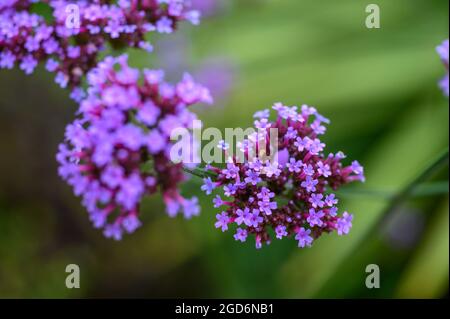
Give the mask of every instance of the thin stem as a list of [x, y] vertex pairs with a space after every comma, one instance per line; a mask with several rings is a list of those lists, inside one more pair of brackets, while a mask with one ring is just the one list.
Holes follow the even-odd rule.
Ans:
[[[396, 192], [389, 190], [382, 190], [360, 189], [345, 189], [334, 192], [340, 197], [347, 198], [361, 197], [366, 198], [392, 200], [398, 196]], [[440, 182], [423, 183], [419, 185], [410, 193], [409, 197], [419, 197], [446, 194], [449, 192], [449, 181], [438, 181]]]
[[447, 149], [442, 153], [420, 174], [409, 184], [399, 193], [395, 196], [393, 200], [384, 213], [388, 213], [394, 209], [398, 206], [404, 201], [416, 190], [418, 186], [424, 182], [429, 178], [437, 171], [447, 164], [448, 166], [449, 154], [449, 150]]
[[375, 226], [371, 228], [371, 230], [365, 234], [364, 238], [359, 242], [365, 243], [377, 232], [382, 228], [391, 216], [401, 204], [402, 204], [412, 195], [419, 191], [425, 181], [430, 178], [438, 171], [446, 165], [448, 165], [449, 155], [449, 150], [447, 149], [443, 152], [434, 160], [414, 179], [406, 186], [396, 195], [392, 199], [390, 203], [387, 207], [382, 213], [380, 218]]
[[200, 178], [215, 177], [216, 175], [215, 173], [199, 168], [195, 168], [191, 169], [185, 166], [183, 166], [183, 171], [194, 176], [196, 176]]

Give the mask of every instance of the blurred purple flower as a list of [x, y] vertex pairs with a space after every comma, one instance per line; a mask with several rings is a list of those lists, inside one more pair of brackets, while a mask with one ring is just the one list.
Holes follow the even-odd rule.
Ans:
[[445, 77], [439, 82], [439, 85], [442, 90], [447, 97], [449, 96], [449, 41], [448, 39], [444, 41], [443, 42], [443, 43], [439, 45], [436, 49], [447, 71], [447, 73]]
[[[177, 164], [173, 163], [166, 152], [172, 145], [169, 129], [181, 128], [189, 128], [184, 119], [189, 112], [189, 118], [195, 119], [195, 115], [186, 108], [197, 103], [208, 103], [212, 101], [206, 88], [196, 84], [189, 76], [177, 85], [189, 86], [189, 95], [183, 90], [177, 90], [169, 97], [163, 95], [166, 83], [159, 72], [144, 70], [144, 80], [140, 81], [139, 71], [128, 67], [126, 55], [115, 58], [108, 57], [89, 73], [89, 95], [80, 102], [79, 118], [66, 128], [66, 141], [60, 146], [57, 158], [60, 165], [59, 172], [62, 178], [73, 187], [75, 195], [82, 197], [82, 202], [90, 214], [95, 227], [104, 229], [105, 236], [120, 240], [123, 231], [132, 232], [141, 225], [138, 218], [140, 204], [143, 197], [161, 191], [170, 217], [174, 217], [182, 210], [186, 219], [198, 215], [200, 211], [197, 198], [185, 199], [179, 194], [178, 185], [185, 179], [181, 163]], [[165, 120], [165, 136], [159, 130]]]

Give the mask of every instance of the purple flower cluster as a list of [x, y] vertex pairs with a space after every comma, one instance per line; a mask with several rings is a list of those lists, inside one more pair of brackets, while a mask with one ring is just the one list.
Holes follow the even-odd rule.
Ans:
[[449, 40], [447, 39], [440, 45], [436, 48], [437, 51], [441, 59], [444, 64], [447, 71], [447, 73], [445, 77], [439, 82], [439, 85], [442, 90], [447, 97], [449, 96]]
[[75, 194], [82, 197], [82, 202], [88, 211], [95, 227], [104, 229], [105, 236], [120, 240], [123, 232], [131, 233], [141, 224], [138, 217], [140, 203], [143, 197], [161, 191], [166, 205], [168, 214], [173, 217], [181, 211], [187, 219], [200, 213], [196, 198], [188, 199], [182, 197], [178, 190], [179, 183], [185, 180], [182, 164], [172, 163], [170, 155], [172, 144], [170, 136], [174, 128], [191, 128], [195, 115], [188, 110], [189, 106], [198, 103], [213, 103], [208, 89], [195, 83], [189, 75], [185, 75], [182, 81], [175, 85], [164, 82], [164, 72], [157, 70], [143, 70], [143, 80], [139, 71], [127, 66], [127, 55], [116, 58], [108, 57], [88, 74], [89, 94], [80, 104], [80, 117], [67, 127], [65, 143], [61, 144], [57, 155], [60, 176], [72, 186]]
[[[72, 16], [76, 13], [67, 10], [74, 1], [58, 0], [46, 0], [42, 1], [24, 0], [8, 0], [0, 5], [0, 68], [12, 69], [16, 64], [27, 74], [31, 74], [39, 63], [46, 61], [46, 69], [56, 74], [55, 81], [63, 88], [68, 87], [72, 89], [72, 99], [81, 100], [84, 94], [81, 88], [83, 76], [96, 66], [99, 54], [108, 44], [114, 48], [134, 47], [152, 51], [152, 45], [145, 41], [145, 36], [148, 32], [171, 33], [176, 29], [179, 21], [186, 20], [198, 25], [200, 16], [198, 11], [189, 9], [188, 1], [182, 0], [123, 0], [117, 1], [105, 0], [94, 0], [90, 1], [80, 0], [76, 2], [79, 18]], [[52, 10], [52, 22], [47, 23], [43, 17], [29, 11], [33, 2], [46, 3]]]
[[[330, 121], [320, 115], [315, 108], [304, 105], [300, 109], [278, 103], [273, 106], [278, 115], [274, 122], [269, 121], [269, 109], [255, 113], [255, 127], [260, 130], [241, 143], [241, 149], [246, 155], [245, 161], [237, 160], [236, 156], [230, 156], [225, 168], [220, 168], [208, 165], [207, 169], [215, 178], [206, 178], [202, 189], [209, 195], [216, 189], [221, 188], [226, 199], [217, 194], [213, 202], [216, 208], [222, 207], [223, 211], [216, 216], [217, 220], [215, 227], [224, 231], [228, 230], [231, 224], [236, 224], [237, 228], [234, 238], [244, 243], [249, 235], [255, 235], [256, 248], [261, 248], [263, 243], [271, 243], [269, 232], [273, 231], [278, 240], [292, 235], [298, 242], [299, 247], [311, 246], [313, 241], [325, 233], [335, 231], [340, 235], [348, 234], [352, 226], [353, 216], [347, 212], [339, 213], [337, 208], [338, 200], [330, 190], [337, 190], [341, 185], [356, 181], [365, 181], [363, 167], [355, 160], [348, 166], [342, 166], [341, 160], [346, 156], [342, 153], [324, 155], [324, 145], [318, 137], [326, 132], [325, 125]], [[247, 156], [255, 145], [252, 141], [256, 141], [256, 149], [259, 144], [257, 135], [264, 140], [264, 145], [271, 145], [269, 128], [277, 129], [278, 149], [278, 160], [263, 160], [258, 157], [252, 159]], [[227, 154], [228, 145], [221, 141], [219, 147]]]

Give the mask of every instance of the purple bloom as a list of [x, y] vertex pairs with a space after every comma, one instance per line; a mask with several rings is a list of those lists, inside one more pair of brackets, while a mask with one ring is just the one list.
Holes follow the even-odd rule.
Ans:
[[198, 216], [200, 213], [200, 207], [198, 203], [198, 198], [194, 197], [190, 199], [191, 200], [185, 199], [183, 202], [183, 210], [184, 216], [186, 219], [190, 219], [194, 216]]
[[250, 216], [250, 210], [247, 208], [243, 209], [245, 210], [238, 209], [236, 212], [237, 218], [236, 216], [235, 221], [237, 225], [241, 225], [243, 223], [247, 225], [247, 226], [251, 225]]
[[349, 233], [352, 226], [353, 215], [349, 214], [346, 212], [344, 212], [342, 216], [342, 218], [340, 218], [337, 220], [336, 227], [338, 235], [341, 236]]
[[293, 172], [298, 173], [300, 172], [303, 166], [303, 164], [301, 160], [297, 161], [296, 162], [295, 158], [290, 158], [289, 163], [286, 164], [287, 169], [288, 167], [289, 172]]
[[271, 199], [275, 197], [275, 193], [270, 191], [271, 190], [265, 187], [262, 187], [261, 191], [257, 194], [257, 198], [261, 200], [261, 201], [265, 201], [269, 202]]
[[225, 212], [220, 213], [222, 214], [217, 214], [216, 216], [217, 222], [215, 223], [215, 227], [217, 228], [221, 228], [222, 232], [224, 232], [228, 230], [228, 224], [230, 221], [230, 219], [227, 213]]
[[238, 176], [239, 172], [239, 168], [233, 163], [228, 163], [227, 165], [227, 169], [225, 169], [221, 172], [226, 176], [226, 178], [230, 179], [235, 178]]
[[235, 194], [238, 189], [238, 186], [235, 184], [229, 184], [225, 186], [224, 187], [224, 192], [225, 196], [229, 197]]
[[306, 247], [310, 247], [312, 245], [313, 239], [310, 235], [311, 231], [312, 230], [307, 229], [306, 231], [305, 228], [301, 227], [297, 232], [295, 238], [297, 241], [298, 239], [298, 247], [302, 248]]
[[0, 68], [12, 69], [14, 66], [14, 65], [16, 58], [12, 53], [8, 51], [5, 51], [0, 53]]
[[122, 167], [118, 166], [108, 165], [106, 169], [103, 172], [101, 176], [101, 180], [108, 186], [113, 189], [120, 185], [125, 175], [124, 174], [124, 170]]
[[32, 56], [26, 56], [22, 61], [20, 64], [20, 69], [23, 70], [27, 75], [32, 74], [38, 63], [37, 62]]
[[211, 179], [210, 177], [203, 179], [204, 183], [201, 187], [201, 190], [206, 191], [204, 192], [208, 195], [210, 195], [215, 188], [215, 184]]
[[264, 219], [260, 216], [260, 214], [259, 210], [255, 209], [253, 209], [252, 214], [251, 212], [248, 218], [249, 224], [248, 222], [247, 226], [254, 227], [258, 227], [260, 223], [262, 223]]
[[216, 195], [216, 196], [213, 200], [214, 207], [217, 208], [221, 207], [224, 203], [223, 201], [219, 195]]
[[317, 172], [323, 176], [324, 177], [329, 177], [331, 174], [330, 166], [327, 164], [322, 163], [324, 162], [318, 162], [317, 165]]
[[338, 204], [338, 199], [335, 198], [335, 194], [330, 194], [326, 196], [325, 200], [325, 204], [330, 207], [331, 207]]
[[311, 193], [316, 191], [316, 185], [318, 184], [318, 180], [314, 179], [310, 176], [306, 176], [306, 180], [301, 183], [301, 186], [306, 189], [306, 191]]
[[286, 226], [282, 225], [278, 225], [275, 229], [276, 234], [276, 238], [281, 239], [289, 234], [287, 232], [286, 230]]
[[[120, 240], [123, 231], [132, 232], [140, 226], [138, 218], [140, 204], [145, 195], [151, 195], [161, 189], [168, 215], [174, 217], [181, 211], [186, 219], [199, 215], [200, 210], [197, 198], [186, 199], [181, 196], [178, 186], [185, 179], [181, 165], [172, 162], [168, 155], [173, 143], [159, 131], [162, 121], [157, 114], [164, 110], [165, 118], [171, 117], [178, 122], [181, 127], [187, 128], [184, 122], [191, 104], [176, 94], [170, 99], [165, 99], [157, 94], [159, 86], [166, 84], [162, 79], [151, 84], [139, 81], [139, 74], [128, 67], [125, 55], [117, 58], [106, 58], [99, 67], [90, 73], [89, 80], [88, 96], [81, 101], [79, 110], [80, 118], [66, 128], [66, 141], [60, 146], [57, 158], [60, 165], [59, 173], [73, 188], [76, 195], [82, 197], [82, 202], [88, 211], [96, 227], [102, 227], [106, 236]], [[110, 74], [108, 80], [104, 79], [103, 73]]]
[[309, 151], [312, 142], [311, 139], [309, 137], [301, 138], [302, 137], [297, 137], [296, 141], [294, 143], [298, 150], [300, 152], [305, 151], [303, 150]]
[[270, 113], [269, 109], [264, 109], [266, 110], [256, 112], [254, 115], [254, 118], [265, 119], [269, 118]]
[[258, 173], [254, 171], [247, 171], [246, 174], [247, 177], [245, 177], [245, 183], [252, 184], [252, 185], [256, 185], [263, 180], [260, 178]]
[[137, 228], [139, 228], [142, 224], [137, 217], [138, 216], [133, 215], [129, 215], [123, 219], [122, 224], [123, 228], [129, 233], [131, 233], [135, 232]]
[[311, 143], [309, 149], [310, 153], [314, 155], [318, 155], [321, 151], [322, 152], [325, 146], [325, 144], [320, 141], [320, 140], [316, 138]]
[[271, 215], [273, 210], [277, 208], [277, 204], [276, 202], [272, 202], [265, 200], [261, 200], [263, 201], [258, 201], [259, 210], [267, 215]]
[[[279, 115], [274, 122], [268, 122], [269, 114], [265, 111], [254, 115], [262, 120], [254, 122], [257, 127], [272, 127], [278, 129], [278, 145], [284, 145], [275, 154], [283, 152], [279, 163], [270, 160], [252, 159], [242, 162], [230, 157], [225, 170], [208, 165], [206, 169], [212, 171], [215, 177], [210, 180], [222, 188], [230, 199], [226, 203], [226, 214], [233, 217], [227, 220], [227, 227], [232, 222], [239, 226], [246, 225], [246, 237], [254, 235], [257, 249], [261, 248], [264, 243], [269, 244], [272, 231], [278, 239], [293, 235], [298, 242], [299, 247], [311, 246], [314, 240], [323, 234], [335, 231], [340, 234], [348, 232], [352, 220], [348, 214], [338, 215], [337, 200], [335, 194], [328, 194], [329, 189], [337, 190], [340, 186], [355, 181], [359, 181], [364, 178], [362, 165], [355, 161], [349, 166], [344, 167], [341, 162], [345, 157], [342, 152], [325, 156], [323, 152], [325, 145], [316, 136], [325, 132], [323, 123], [328, 124], [329, 120], [319, 114], [315, 108], [303, 105], [299, 113], [297, 107], [289, 107], [277, 102], [273, 107]], [[263, 141], [268, 145], [268, 134], [253, 134], [240, 147], [244, 153], [249, 151], [252, 143]], [[223, 201], [219, 197], [214, 200], [215, 206], [224, 205]], [[241, 181], [240, 173], [246, 177]], [[235, 239], [239, 240], [240, 236], [236, 234]]]
[[439, 45], [436, 49], [447, 71], [447, 73], [445, 77], [441, 80], [440, 79], [439, 85], [442, 90], [447, 97], [449, 96], [449, 76], [448, 72], [449, 68], [449, 41], [448, 39], [444, 41], [443, 42], [443, 43]]
[[322, 201], [323, 195], [321, 194], [316, 194], [312, 193], [310, 198], [309, 201], [314, 208], [320, 207], [322, 208], [326, 202]]
[[[113, 41], [118, 46], [139, 48], [144, 50], [151, 51], [152, 47], [145, 39], [147, 33], [156, 31], [164, 33], [169, 33], [176, 29], [181, 21], [187, 21], [198, 25], [200, 16], [198, 12], [190, 9], [190, 2], [183, 0], [172, 1], [167, 5], [159, 1], [143, 1], [138, 5], [131, 6], [130, 1], [122, 0], [118, 2], [114, 1], [77, 1], [80, 17], [80, 25], [74, 27], [66, 25], [69, 17], [65, 9], [72, 2], [65, 0], [50, 0], [40, 1], [49, 4], [52, 14], [50, 23], [44, 17], [33, 12], [31, 7], [36, 0], [7, 0], [7, 5], [2, 2], [0, 6], [0, 39], [1, 47], [0, 68], [12, 68], [15, 61], [28, 74], [32, 73], [37, 64], [52, 58], [57, 58], [61, 61], [59, 70], [67, 80], [66, 86], [72, 89], [81, 85], [83, 76], [98, 64], [100, 53]], [[75, 40], [75, 36], [79, 37], [82, 41]], [[204, 90], [202, 94], [208, 93]]]
[[310, 225], [312, 227], [317, 226], [321, 227], [323, 224], [322, 218], [325, 216], [324, 212], [320, 210], [319, 211], [315, 211], [312, 207], [309, 211], [309, 216], [307, 217], [307, 221]]
[[138, 119], [142, 122], [149, 126], [153, 126], [156, 123], [161, 112], [160, 109], [155, 106], [153, 102], [149, 102], [145, 104], [144, 104], [142, 108], [138, 111], [137, 116]]
[[236, 234], [234, 236], [235, 240], [238, 241], [245, 242], [247, 238], [248, 234], [246, 230], [241, 228], [237, 228]]

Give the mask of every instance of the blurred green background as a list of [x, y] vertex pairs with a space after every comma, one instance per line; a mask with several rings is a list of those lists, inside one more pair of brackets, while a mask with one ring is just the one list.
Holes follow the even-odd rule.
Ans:
[[[428, 166], [431, 161], [448, 147], [449, 113], [448, 99], [444, 97], [436, 84], [445, 72], [434, 48], [448, 36], [448, 0], [376, 0], [381, 9], [381, 29], [367, 29], [365, 25], [367, 0], [225, 0], [219, 10], [205, 19], [200, 27], [181, 26], [179, 34], [152, 41], [167, 48], [152, 55], [131, 51], [131, 64], [137, 67], [170, 67], [178, 62], [182, 68], [195, 74], [205, 60], [218, 59], [219, 72], [229, 72], [226, 94], [221, 94], [217, 107], [195, 107], [206, 126], [224, 127], [249, 127], [253, 113], [280, 101], [292, 105], [307, 104], [315, 106], [332, 121], [324, 138], [330, 152], [342, 150], [352, 159], [358, 159], [366, 168], [367, 184], [351, 185], [341, 197], [340, 207], [355, 214], [353, 230], [349, 236], [339, 237], [335, 234], [324, 236], [309, 249], [298, 249], [293, 238], [275, 242], [257, 252], [252, 241], [244, 244], [235, 242], [231, 232], [223, 234], [214, 228], [216, 209], [212, 208], [211, 199], [201, 195], [202, 215], [190, 221], [168, 218], [159, 196], [146, 200], [142, 213], [143, 227], [120, 243], [105, 239], [100, 232], [92, 228], [86, 213], [67, 185], [59, 179], [54, 157], [65, 127], [74, 117], [76, 106], [41, 67], [33, 76], [27, 77], [20, 71], [0, 71], [0, 297], [148, 297], [323, 298], [432, 298], [448, 296], [449, 241], [448, 165], [428, 180], [441, 189], [426, 196], [414, 196], [388, 212], [389, 200], [384, 196], [364, 196], [363, 190], [393, 193], [400, 191]], [[74, 263], [81, 267], [81, 288], [69, 290], [65, 286], [65, 266]], [[381, 271], [381, 288], [369, 290], [365, 285], [367, 264], [378, 264]], [[197, 194], [200, 181], [194, 179], [184, 186], [185, 195]]]

